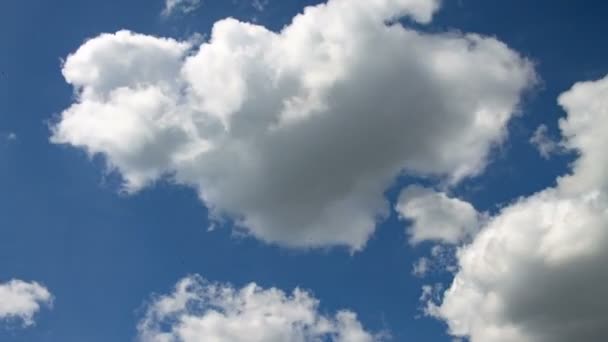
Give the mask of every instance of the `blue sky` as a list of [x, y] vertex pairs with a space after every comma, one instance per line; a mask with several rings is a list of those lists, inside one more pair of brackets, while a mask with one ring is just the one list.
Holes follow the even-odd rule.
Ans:
[[[307, 5], [315, 5], [323, 1], [270, 0], [261, 11], [245, 0], [224, 1], [206, 0], [194, 11], [161, 16], [165, 4], [161, 0], [99, 1], [27, 1], [7, 0], [0, 14], [0, 71], [0, 183], [0, 284], [15, 279], [42, 284], [54, 297], [52, 308], [45, 305], [35, 315], [35, 324], [27, 327], [17, 319], [0, 320], [0, 341], [130, 341], [138, 338], [137, 328], [155, 294], [169, 294], [180, 279], [196, 274], [212, 282], [229, 283], [238, 288], [255, 281], [263, 289], [275, 287], [289, 294], [296, 286], [307, 290], [320, 301], [320, 312], [330, 315], [343, 308], [353, 311], [368, 332], [389, 331], [393, 341], [453, 341], [448, 331], [451, 314], [425, 315], [420, 300], [422, 285], [442, 283], [448, 289], [455, 275], [445, 270], [435, 271], [421, 278], [412, 275], [412, 265], [438, 244], [450, 249], [468, 244], [473, 235], [455, 244], [429, 241], [416, 245], [408, 244], [407, 225], [393, 208], [402, 190], [414, 183], [448, 193], [489, 216], [500, 215], [500, 209], [518, 198], [555, 186], [556, 177], [568, 172], [577, 155], [588, 152], [574, 143], [575, 148], [543, 158], [529, 140], [540, 125], [546, 125], [553, 140], [561, 140], [558, 119], [567, 115], [556, 99], [576, 82], [598, 80], [608, 73], [608, 49], [602, 44], [608, 25], [603, 16], [608, 7], [604, 1], [493, 1], [469, 0], [445, 1], [430, 23], [417, 23], [406, 17], [401, 24], [430, 36], [450, 32], [471, 32], [498, 39], [532, 65], [537, 79], [518, 95], [519, 107], [505, 126], [509, 136], [499, 144], [490, 144], [484, 170], [446, 186], [441, 176], [406, 173], [384, 184], [390, 211], [376, 226], [364, 247], [352, 249], [351, 234], [334, 238], [348, 243], [330, 243], [334, 237], [323, 236], [315, 247], [293, 247], [279, 228], [265, 235], [263, 228], [231, 227], [238, 217], [227, 215], [228, 220], [212, 223], [207, 206], [190, 184], [162, 177], [129, 195], [121, 187], [129, 166], [107, 173], [108, 152], [90, 158], [73, 138], [61, 144], [51, 143], [51, 128], [61, 122], [61, 113], [78, 101], [78, 94], [62, 75], [63, 61], [88, 39], [123, 29], [155, 37], [170, 37], [183, 42], [198, 33], [208, 38], [213, 23], [226, 17], [255, 22], [277, 32]], [[544, 331], [519, 332], [532, 342], [544, 341]], [[242, 208], [220, 197], [213, 204], [236, 212]], [[477, 329], [463, 332], [474, 341], [486, 341], [479, 325]], [[268, 219], [264, 210], [260, 223], [278, 227], [283, 221]], [[496, 229], [490, 224], [487, 228], [481, 222], [479, 229]], [[529, 326], [514, 319], [513, 325]], [[253, 211], [241, 210], [245, 217]]]

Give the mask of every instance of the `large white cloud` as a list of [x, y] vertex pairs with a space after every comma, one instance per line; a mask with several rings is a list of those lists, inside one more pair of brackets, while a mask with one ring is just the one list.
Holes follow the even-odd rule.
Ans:
[[309, 7], [279, 32], [228, 18], [214, 24], [209, 41], [195, 48], [188, 43], [122, 31], [93, 38], [68, 57], [63, 67], [64, 78], [76, 88], [76, 102], [63, 112], [53, 128], [52, 141], [85, 149], [90, 154], [104, 154], [110, 167], [123, 174], [126, 189], [133, 192], [168, 174], [177, 182], [194, 186], [216, 219], [231, 218], [240, 230], [267, 242], [296, 247], [341, 245], [360, 250], [389, 209], [382, 193], [401, 172], [440, 177], [451, 183], [478, 173], [484, 168], [490, 148], [504, 138], [506, 124], [516, 111], [521, 94], [536, 78], [531, 64], [498, 40], [473, 34], [448, 33], [427, 34], [391, 22], [405, 15], [421, 23], [428, 23], [439, 6], [436, 0], [330, 0], [325, 4]]
[[373, 335], [363, 329], [355, 314], [349, 311], [340, 311], [334, 316], [327, 316], [319, 312], [319, 302], [305, 291], [296, 289], [290, 296], [275, 288], [263, 289], [252, 283], [238, 290], [227, 284], [208, 283], [198, 276], [190, 276], [177, 283], [174, 293], [156, 298], [149, 306], [145, 315], [138, 326], [140, 340], [147, 342], [194, 342], [198, 341], [215, 342], [314, 342], [323, 341], [346, 342], [367, 342], [380, 341], [383, 337]]
[[521, 199], [505, 208], [491, 220], [470, 246], [464, 247], [459, 254], [460, 269], [440, 306], [429, 305], [429, 313], [447, 321], [452, 335], [469, 336], [472, 342], [563, 342], [580, 341], [599, 342], [608, 340], [608, 236], [608, 155], [605, 151], [608, 141], [608, 77], [599, 81], [576, 84], [572, 89], [560, 96], [559, 103], [567, 111], [567, 117], [560, 121], [564, 146], [579, 153], [580, 157], [573, 166], [573, 173], [560, 178], [556, 187], [547, 189], [529, 197]]
[[53, 298], [50, 292], [43, 286], [35, 282], [30, 283], [19, 280], [12, 280], [5, 283], [0, 283], [0, 320], [19, 320], [26, 326], [34, 324], [34, 315], [40, 310], [42, 305], [51, 306]]

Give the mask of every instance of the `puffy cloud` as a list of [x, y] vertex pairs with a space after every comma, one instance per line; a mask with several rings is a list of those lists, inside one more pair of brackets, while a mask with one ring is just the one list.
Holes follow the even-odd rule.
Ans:
[[165, 7], [162, 12], [162, 16], [169, 16], [178, 12], [184, 13], [188, 13], [194, 11], [202, 5], [202, 0], [165, 0]]
[[51, 306], [53, 298], [50, 292], [43, 286], [35, 282], [30, 283], [19, 280], [12, 280], [5, 283], [0, 283], [0, 320], [9, 320], [16, 319], [22, 321], [25, 326], [34, 325], [34, 315], [40, 310], [42, 305]]
[[383, 193], [400, 173], [439, 177], [451, 183], [478, 173], [484, 168], [489, 150], [505, 137], [505, 126], [516, 110], [521, 93], [535, 80], [532, 65], [497, 39], [461, 33], [428, 34], [391, 22], [405, 15], [421, 23], [429, 22], [438, 7], [438, 0], [332, 0], [306, 9], [279, 32], [229, 18], [215, 23], [208, 41], [195, 48], [186, 43], [123, 31], [92, 38], [67, 58], [62, 70], [67, 82], [76, 88], [77, 101], [63, 112], [53, 128], [51, 141], [84, 149], [90, 154], [104, 154], [110, 168], [122, 173], [127, 191], [134, 192], [169, 174], [178, 183], [194, 186], [215, 219], [231, 218], [238, 230], [268, 242], [293, 247], [346, 246], [354, 250], [361, 249], [389, 209]]
[[402, 219], [410, 220], [412, 224], [408, 227], [411, 243], [416, 244], [425, 241], [437, 241], [442, 243], [457, 244], [475, 235], [483, 219], [484, 215], [478, 213], [471, 204], [456, 198], [452, 198], [443, 193], [417, 186], [411, 186], [402, 191], [395, 208]]
[[173, 293], [156, 299], [150, 304], [144, 317], [138, 327], [140, 340], [148, 342], [169, 342], [174, 341], [191, 342], [198, 341], [221, 342], [303, 342], [307, 341], [364, 342], [380, 341], [381, 337], [373, 335], [365, 331], [354, 313], [342, 310], [332, 317], [321, 314], [318, 309], [319, 302], [307, 292], [297, 289], [290, 296], [275, 288], [265, 290], [252, 283], [240, 289], [236, 289], [229, 285], [209, 283], [197, 276], [192, 276], [183, 279], [177, 284]]
[[608, 166], [608, 156], [604, 150], [608, 140], [608, 77], [598, 81], [580, 83], [559, 97], [559, 102], [568, 114], [560, 123], [564, 146], [579, 153], [581, 157], [573, 164], [573, 173], [559, 178], [556, 186], [519, 200], [505, 208], [491, 220], [474, 241], [459, 252], [459, 271], [440, 305], [429, 304], [429, 313], [446, 321], [453, 335], [470, 338], [471, 342], [539, 342], [608, 341], [608, 273], [606, 266], [608, 258], [608, 179], [605, 172]]
[[540, 154], [543, 158], [548, 159], [556, 152], [560, 149], [560, 145], [548, 136], [548, 127], [543, 124], [538, 127], [535, 131], [530, 139], [530, 143], [534, 145], [538, 150]]

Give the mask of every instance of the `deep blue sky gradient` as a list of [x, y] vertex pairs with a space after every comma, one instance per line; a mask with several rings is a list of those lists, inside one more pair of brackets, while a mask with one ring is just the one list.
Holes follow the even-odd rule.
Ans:
[[[323, 312], [347, 307], [357, 312], [364, 325], [373, 330], [389, 329], [395, 341], [450, 342], [442, 323], [418, 317], [420, 285], [451, 280], [444, 274], [421, 280], [410, 275], [412, 262], [428, 252], [428, 246], [408, 248], [403, 225], [393, 216], [380, 226], [365, 251], [351, 255], [345, 250], [292, 251], [265, 245], [254, 240], [232, 237], [228, 228], [207, 232], [206, 210], [192, 190], [164, 182], [131, 196], [118, 194], [118, 176], [103, 174], [103, 160], [90, 160], [82, 151], [49, 144], [48, 123], [73, 101], [73, 93], [60, 74], [61, 59], [77, 49], [85, 39], [124, 28], [142, 33], [180, 38], [208, 32], [214, 21], [230, 15], [244, 20], [256, 17], [261, 24], [278, 30], [306, 5], [320, 1], [275, 0], [260, 14], [244, 1], [207, 0], [201, 9], [190, 15], [162, 19], [159, 14], [164, 4], [159, 0], [3, 0], [0, 12], [0, 70], [6, 75], [0, 78], [0, 133], [15, 132], [19, 139], [9, 143], [0, 141], [0, 282], [15, 278], [43, 282], [56, 297], [54, 308], [40, 312], [35, 328], [25, 329], [0, 324], [0, 341], [104, 342], [133, 340], [144, 302], [154, 293], [167, 293], [180, 278], [195, 272], [212, 281], [228, 281], [238, 286], [254, 281], [263, 287], [275, 286], [288, 291], [297, 286], [311, 290], [321, 302]], [[500, 205], [553, 184], [556, 175], [564, 173], [572, 156], [558, 156], [548, 161], [541, 158], [527, 140], [538, 125], [545, 122], [557, 138], [557, 119], [563, 114], [556, 104], [557, 96], [577, 81], [596, 79], [608, 74], [608, 47], [606, 43], [608, 1], [537, 0], [529, 1], [447, 0], [431, 26], [421, 28], [432, 32], [457, 30], [495, 36], [536, 63], [541, 82], [525, 99], [521, 115], [510, 124], [510, 139], [493, 153], [493, 161], [484, 175], [461, 184], [456, 194], [474, 203], [479, 209], [493, 211]], [[392, 201], [408, 180], [402, 178], [386, 193]]]

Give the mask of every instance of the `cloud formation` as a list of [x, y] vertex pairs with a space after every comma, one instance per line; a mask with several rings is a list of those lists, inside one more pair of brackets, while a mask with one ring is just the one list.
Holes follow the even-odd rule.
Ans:
[[537, 342], [608, 341], [608, 274], [606, 267], [608, 260], [608, 181], [606, 174], [608, 158], [604, 148], [608, 143], [608, 77], [598, 81], [579, 83], [559, 97], [559, 103], [568, 114], [559, 124], [563, 137], [562, 144], [570, 150], [578, 152], [580, 156], [573, 166], [572, 173], [559, 178], [556, 186], [519, 200], [503, 209], [496, 217], [492, 218], [473, 243], [463, 248], [459, 254], [459, 271], [440, 305], [429, 304], [428, 313], [446, 321], [453, 336], [470, 337], [471, 342]]
[[76, 89], [77, 101], [64, 111], [52, 130], [52, 142], [84, 149], [91, 155], [104, 155], [110, 169], [121, 173], [126, 191], [134, 192], [169, 174], [173, 181], [194, 187], [216, 220], [231, 219], [237, 230], [267, 242], [293, 247], [345, 246], [355, 251], [363, 248], [376, 225], [390, 211], [383, 193], [400, 173], [437, 177], [451, 183], [482, 172], [490, 149], [504, 139], [506, 124], [517, 111], [521, 93], [534, 82], [535, 74], [530, 63], [496, 39], [473, 34], [448, 33], [428, 34], [401, 25], [396, 19], [406, 16], [420, 23], [428, 23], [439, 6], [436, 0], [334, 0], [306, 9], [278, 33], [260, 26], [231, 19], [216, 21], [208, 41], [197, 47], [185, 42], [122, 31], [92, 38], [67, 58], [62, 70], [67, 82]]
[[42, 305], [51, 306], [53, 298], [50, 292], [43, 286], [35, 282], [30, 283], [19, 280], [12, 280], [5, 283], [0, 283], [0, 320], [17, 320], [22, 322], [24, 326], [29, 326], [34, 324], [34, 316], [40, 310]]
[[454, 273], [458, 270], [456, 254], [457, 249], [456, 245], [452, 246], [450, 245], [440, 244], [434, 246], [430, 249], [430, 253], [428, 257], [421, 257], [413, 263], [412, 270], [412, 275], [421, 278], [423, 278], [429, 275], [448, 273]]
[[377, 337], [364, 330], [354, 313], [342, 310], [332, 317], [320, 313], [318, 307], [320, 302], [305, 291], [296, 289], [290, 296], [275, 288], [263, 289], [254, 284], [250, 284], [238, 290], [227, 284], [208, 283], [198, 276], [191, 276], [181, 280], [176, 286], [173, 293], [156, 298], [149, 306], [145, 315], [138, 327], [140, 341], [149, 342], [171, 342], [175, 341], [188, 342], [206, 341], [211, 342], [311, 342], [322, 341], [345, 342], [367, 342], [380, 341], [382, 337]]
[[537, 148], [540, 154], [544, 159], [548, 159], [554, 154], [559, 151], [560, 147], [559, 144], [549, 137], [548, 132], [548, 127], [543, 124], [538, 127], [535, 131], [530, 139], [530, 143]]
[[417, 244], [424, 241], [432, 241], [449, 244], [457, 244], [465, 241], [475, 235], [479, 229], [484, 215], [480, 214], [470, 203], [451, 197], [444, 193], [417, 186], [410, 186], [402, 191], [395, 208], [401, 219], [406, 219], [412, 222], [408, 227], [408, 232], [411, 244]]
[[179, 12], [185, 14], [189, 13], [199, 8], [202, 4], [202, 0], [165, 0], [165, 6], [161, 14], [164, 16], [170, 16]]

